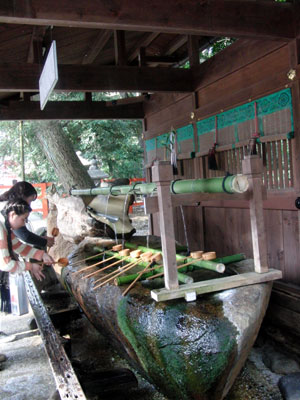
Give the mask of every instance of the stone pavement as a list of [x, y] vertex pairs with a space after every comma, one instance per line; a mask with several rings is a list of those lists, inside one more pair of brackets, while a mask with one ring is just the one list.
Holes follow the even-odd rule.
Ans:
[[[31, 310], [29, 313], [21, 316], [17, 316], [10, 314], [0, 313], [0, 331], [6, 334], [0, 333], [0, 353], [4, 353], [7, 357], [7, 361], [1, 364], [3, 368], [0, 372], [0, 400], [46, 400], [50, 398], [56, 387], [51, 368], [38, 330], [30, 330], [29, 324], [33, 317]], [[12, 341], [8, 340], [15, 339]]]

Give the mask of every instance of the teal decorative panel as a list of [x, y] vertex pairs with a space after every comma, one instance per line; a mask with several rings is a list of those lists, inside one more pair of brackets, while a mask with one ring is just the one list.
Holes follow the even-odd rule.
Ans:
[[197, 132], [198, 136], [210, 132], [214, 132], [215, 130], [215, 116], [208, 118], [197, 122]]
[[[178, 128], [177, 132], [178, 152], [197, 151], [206, 151], [213, 146], [216, 139], [216, 121], [217, 123], [217, 141], [219, 145], [228, 144], [234, 145], [240, 141], [249, 139], [255, 132], [255, 105], [256, 103], [259, 132], [261, 136], [279, 133], [293, 134], [294, 128], [291, 90], [288, 88], [280, 91], [218, 114], [197, 122], [198, 149], [195, 149], [193, 126], [192, 124]], [[147, 153], [158, 149], [162, 149], [169, 146], [169, 133], [165, 133], [157, 137], [146, 141], [146, 149]]]
[[177, 129], [177, 131], [178, 153], [193, 152], [195, 151], [194, 134], [194, 129], [192, 124], [188, 125]]
[[188, 125], [177, 129], [177, 141], [179, 142], [191, 139], [195, 138], [194, 137], [193, 125], [191, 124]]
[[231, 143], [233, 144], [251, 137], [255, 132], [255, 103], [257, 107], [257, 116], [260, 135], [276, 133], [270, 127], [273, 119], [276, 119], [271, 115], [276, 113], [276, 118], [278, 133], [284, 132], [287, 134], [294, 131], [291, 90], [288, 88], [245, 104], [208, 118], [197, 122], [197, 131], [199, 146], [198, 151], [206, 151], [214, 141], [216, 128], [216, 117], [217, 119], [217, 141], [222, 144]]
[[156, 142], [155, 138], [147, 140], [146, 139], [145, 144], [146, 152], [148, 152], [156, 149]]
[[157, 148], [165, 147], [165, 146], [169, 145], [169, 133], [166, 133], [161, 135], [157, 137], [156, 138], [156, 144]]

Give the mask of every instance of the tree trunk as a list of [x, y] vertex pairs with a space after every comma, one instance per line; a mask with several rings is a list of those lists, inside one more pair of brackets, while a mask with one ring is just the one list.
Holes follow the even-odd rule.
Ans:
[[42, 147], [47, 158], [53, 166], [59, 181], [67, 192], [74, 187], [79, 188], [94, 187], [94, 183], [87, 171], [80, 161], [73, 148], [71, 141], [67, 138], [58, 122], [56, 121], [41, 121], [36, 125], [35, 134]]

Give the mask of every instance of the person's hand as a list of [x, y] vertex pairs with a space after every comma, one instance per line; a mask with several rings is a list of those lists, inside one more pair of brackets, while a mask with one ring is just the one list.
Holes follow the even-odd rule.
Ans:
[[46, 253], [44, 253], [43, 256], [43, 260], [45, 264], [50, 265], [55, 263], [51, 256]]
[[33, 263], [32, 262], [31, 272], [35, 278], [39, 281], [43, 281], [41, 280], [45, 278], [45, 277], [43, 273], [42, 274], [43, 266], [44, 265]]
[[54, 237], [52, 237], [46, 236], [47, 242], [47, 247], [52, 247], [54, 244]]

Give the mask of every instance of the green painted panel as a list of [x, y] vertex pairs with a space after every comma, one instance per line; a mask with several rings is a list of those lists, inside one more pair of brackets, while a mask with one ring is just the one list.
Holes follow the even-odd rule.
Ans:
[[166, 133], [161, 135], [156, 138], [156, 144], [157, 148], [161, 148], [167, 146], [165, 145], [169, 145], [169, 133]]
[[145, 142], [146, 153], [147, 152], [157, 149], [156, 148], [155, 138], [147, 140]]
[[[262, 118], [266, 115], [272, 114], [285, 109], [289, 109], [291, 114], [291, 122], [292, 130], [294, 130], [292, 106], [292, 101], [291, 90], [288, 88], [245, 104], [227, 111], [197, 122], [197, 132], [198, 136], [211, 132], [213, 134], [215, 131], [215, 119], [217, 116], [217, 121], [218, 129], [222, 129], [231, 126], [236, 126], [241, 123], [255, 119], [255, 102], [257, 105], [257, 115], [259, 122], [260, 130], [261, 134], [263, 125]], [[236, 134], [236, 139], [238, 139]]]
[[215, 116], [208, 118], [197, 122], [197, 132], [198, 136], [210, 132], [214, 132], [215, 130]]
[[[255, 102], [257, 105], [257, 114], [260, 134], [263, 136], [263, 117], [282, 110], [290, 109], [292, 133], [294, 129], [291, 89], [288, 88], [242, 105], [224, 112], [197, 122], [197, 135], [200, 136], [206, 134], [215, 134], [216, 116], [217, 118], [218, 131], [231, 126], [234, 126], [235, 143], [239, 141], [238, 132], [238, 128], [239, 124], [255, 119]], [[169, 145], [169, 133], [166, 133], [145, 142], [147, 152], [164, 147]], [[188, 125], [177, 129], [177, 139], [178, 143], [192, 139], [194, 144], [193, 124]]]
[[177, 141], [179, 142], [191, 139], [194, 139], [194, 134], [193, 125], [191, 124], [188, 125], [177, 129]]

